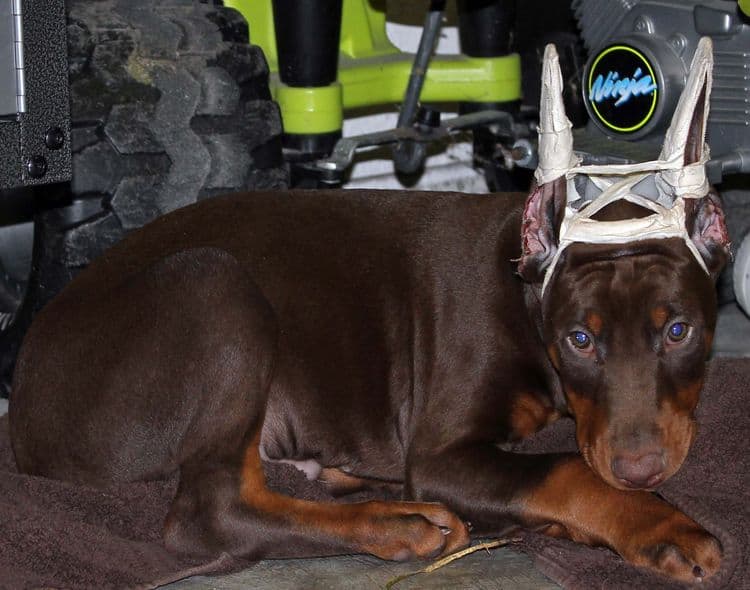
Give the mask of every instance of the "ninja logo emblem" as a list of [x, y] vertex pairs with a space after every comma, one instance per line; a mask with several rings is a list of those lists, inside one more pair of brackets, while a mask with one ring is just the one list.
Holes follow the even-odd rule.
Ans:
[[594, 57], [588, 70], [585, 98], [586, 106], [593, 120], [608, 132], [631, 133], [644, 128], [653, 118], [660, 93], [658, 78], [654, 69], [644, 53], [630, 45], [616, 44], [605, 48]]
[[641, 96], [650, 94], [658, 88], [650, 75], [643, 75], [642, 69], [638, 67], [631, 78], [620, 78], [620, 74], [615, 71], [609, 71], [605, 78], [601, 73], [597, 76], [593, 84], [588, 98], [593, 102], [600, 103], [604, 100], [615, 98], [614, 106], [618, 107], [626, 103], [634, 96]]

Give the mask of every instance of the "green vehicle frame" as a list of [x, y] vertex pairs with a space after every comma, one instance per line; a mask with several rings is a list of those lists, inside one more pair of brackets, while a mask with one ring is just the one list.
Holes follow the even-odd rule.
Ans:
[[[490, 130], [493, 123], [503, 122], [503, 139], [511, 146], [512, 113], [521, 100], [521, 57], [510, 50], [512, 9], [510, 0], [493, 0], [481, 3], [458, 0], [462, 54], [431, 56], [445, 2], [432, 0], [417, 54], [402, 52], [387, 38], [385, 0], [225, 0], [224, 4], [239, 11], [249, 23], [252, 42], [264, 51], [270, 70], [270, 91], [281, 112], [285, 158], [292, 163], [293, 183], [305, 186], [315, 186], [294, 181], [296, 169], [304, 175], [331, 172], [322, 182], [337, 185], [358, 147], [389, 143], [398, 144], [394, 149], [394, 162], [397, 172], [416, 172], [424, 162], [425, 144], [463, 128], [474, 131], [475, 159], [481, 151], [483, 161], [491, 160], [499, 138]], [[344, 118], [355, 109], [394, 105], [402, 104], [397, 130], [357, 137], [357, 141], [340, 143]], [[438, 117], [427, 126], [418, 126], [417, 105], [456, 104], [464, 115], [441, 125]]]
[[[324, 87], [295, 87], [282, 83], [278, 76], [279, 68], [272, 0], [226, 0], [224, 4], [239, 10], [250, 24], [253, 42], [263, 49], [272, 74], [272, 93], [281, 110], [285, 132], [295, 134], [336, 132], [341, 130], [344, 112], [349, 109], [397, 103], [403, 100], [415, 55], [400, 52], [386, 36], [386, 15], [383, 4], [364, 0], [343, 0], [337, 81]], [[430, 61], [420, 99], [426, 102], [510, 103], [521, 99], [521, 63], [517, 53], [497, 57], [437, 56]]]

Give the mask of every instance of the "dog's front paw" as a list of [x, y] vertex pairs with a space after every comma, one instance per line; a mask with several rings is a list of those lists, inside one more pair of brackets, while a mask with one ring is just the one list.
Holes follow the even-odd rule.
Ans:
[[369, 541], [363, 549], [381, 558], [398, 561], [431, 558], [450, 553], [468, 545], [470, 539], [467, 526], [453, 513], [441, 504], [433, 503], [401, 502], [386, 502], [375, 501], [366, 503], [368, 517], [365, 522], [366, 530], [362, 536]]
[[626, 549], [622, 553], [625, 558], [637, 565], [649, 568], [671, 577], [687, 582], [700, 582], [717, 572], [720, 566], [722, 554], [721, 546], [718, 540], [699, 525], [682, 513], [675, 511], [670, 517], [643, 528], [628, 541]]

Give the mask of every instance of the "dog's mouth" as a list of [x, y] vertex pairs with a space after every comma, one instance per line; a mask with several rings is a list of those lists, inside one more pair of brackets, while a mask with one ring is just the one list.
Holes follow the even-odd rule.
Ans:
[[[696, 403], [677, 403], [682, 401], [679, 396], [662, 400], [654, 412], [646, 402], [620, 406], [616, 412], [604, 404], [596, 404], [588, 397], [565, 390], [576, 422], [576, 440], [582, 456], [587, 464], [601, 479], [614, 488], [625, 490], [652, 490], [659, 487], [676, 473], [682, 465], [694, 440], [697, 428], [694, 413], [697, 402], [697, 395], [693, 396]], [[689, 390], [697, 392], [699, 385]]]
[[673, 476], [681, 467], [687, 455], [693, 437], [681, 444], [670, 446], [654, 446], [633, 451], [619, 450], [607, 444], [599, 444], [595, 441], [591, 442], [579, 441], [581, 454], [588, 466], [612, 487], [623, 490], [636, 490], [653, 491]]

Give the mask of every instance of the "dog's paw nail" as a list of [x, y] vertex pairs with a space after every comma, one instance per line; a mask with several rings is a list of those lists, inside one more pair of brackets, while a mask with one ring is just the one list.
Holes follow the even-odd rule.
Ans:
[[439, 528], [443, 535], [448, 535], [452, 533], [452, 529], [449, 528], [444, 526], [440, 526]]
[[470, 533], [473, 529], [474, 528], [472, 523], [470, 521], [466, 521], [465, 524], [466, 528]]

